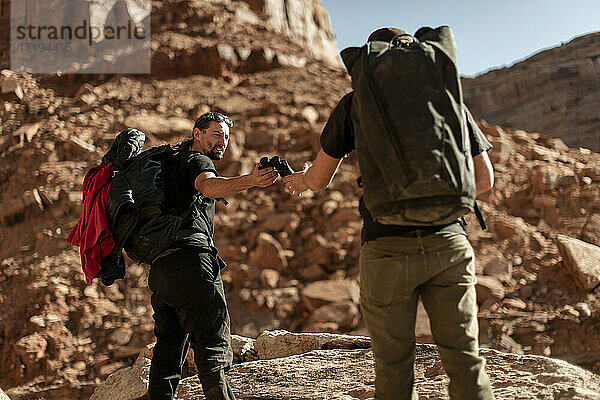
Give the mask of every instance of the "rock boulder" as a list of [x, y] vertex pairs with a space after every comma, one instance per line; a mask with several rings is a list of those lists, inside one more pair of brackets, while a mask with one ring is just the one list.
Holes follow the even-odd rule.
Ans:
[[597, 287], [600, 283], [600, 247], [563, 235], [559, 235], [557, 239], [557, 243], [565, 265], [580, 287], [584, 290], [588, 292]]

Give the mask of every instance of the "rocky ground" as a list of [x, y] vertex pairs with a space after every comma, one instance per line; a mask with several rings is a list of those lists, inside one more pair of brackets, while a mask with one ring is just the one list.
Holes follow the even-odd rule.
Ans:
[[[234, 351], [239, 360], [252, 351], [254, 361], [237, 363], [227, 375], [239, 399], [307, 399], [326, 399], [353, 400], [374, 398], [374, 364], [368, 338], [363, 337], [320, 334], [294, 334], [283, 331], [267, 331], [255, 340], [236, 336], [233, 341], [238, 343]], [[487, 360], [486, 368], [497, 400], [520, 399], [546, 399], [595, 400], [600, 390], [600, 378], [595, 374], [561, 361], [544, 357], [509, 354], [493, 350], [483, 350], [482, 354]], [[93, 392], [90, 400], [134, 400], [146, 398], [151, 351], [144, 351], [132, 367], [125, 368], [111, 376]], [[448, 399], [448, 380], [434, 345], [421, 344], [416, 347], [415, 387], [420, 399]], [[204, 399], [199, 382], [192, 370], [188, 371], [177, 390], [177, 398], [188, 400]]]
[[[323, 62], [258, 19], [255, 24], [239, 23], [240, 15], [254, 12], [240, 1], [186, 2], [187, 7], [171, 7], [171, 1], [154, 3], [153, 18], [162, 23], [153, 38], [157, 76], [32, 76], [1, 70], [0, 203], [0, 386], [13, 398], [85, 398], [112, 373], [130, 365], [153, 338], [146, 265], [129, 264], [126, 278], [107, 288], [96, 282], [85, 285], [77, 249], [64, 243], [81, 211], [81, 183], [87, 170], [98, 163], [116, 134], [129, 125], [147, 132], [147, 147], [186, 138], [196, 116], [210, 109], [229, 113], [235, 123], [230, 148], [217, 168], [225, 176], [248, 172], [261, 156], [278, 154], [296, 168], [317, 155], [319, 133], [336, 101], [350, 89], [350, 80], [342, 69]], [[481, 337], [484, 346], [515, 353], [558, 357], [596, 372], [600, 370], [599, 273], [600, 235], [600, 155], [583, 148], [569, 148], [561, 141], [541, 134], [480, 124], [495, 148], [490, 153], [496, 173], [496, 189], [480, 204], [490, 229], [482, 231], [470, 215], [468, 230], [477, 255]], [[219, 206], [216, 221], [216, 243], [229, 265], [224, 274], [234, 333], [255, 338], [264, 330], [283, 328], [293, 331], [367, 333], [358, 311], [358, 258], [361, 222], [357, 212], [358, 196], [356, 161], [352, 155], [343, 164], [330, 189], [296, 199], [288, 195], [280, 182], [264, 190], [253, 189], [231, 198], [227, 207]], [[431, 340], [426, 319], [421, 313], [418, 336], [423, 343]], [[181, 60], [204, 53], [203, 67]]]

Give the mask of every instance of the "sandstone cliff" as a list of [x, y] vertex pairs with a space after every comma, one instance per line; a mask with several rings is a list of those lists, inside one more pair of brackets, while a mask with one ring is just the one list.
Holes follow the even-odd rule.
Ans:
[[573, 39], [569, 42], [537, 54], [510, 67], [494, 70], [471, 79], [463, 79], [464, 94], [467, 102], [476, 117], [482, 118], [491, 123], [541, 133], [560, 138], [569, 145], [585, 147], [600, 152], [600, 117], [598, 113], [598, 104], [600, 100], [600, 33], [593, 33]]
[[[246, 1], [218, 0], [207, 2], [199, 0], [189, 0], [182, 2], [153, 2], [151, 17], [139, 16], [151, 28], [153, 43], [152, 74], [156, 77], [160, 76], [165, 60], [160, 56], [166, 56], [172, 70], [171, 75], [180, 76], [187, 69], [192, 73], [222, 73], [210, 69], [215, 64], [203, 65], [217, 52], [236, 65], [248, 58], [266, 57], [268, 63], [275, 57], [280, 63], [301, 63], [303, 53], [334, 66], [338, 66], [337, 48], [328, 14], [318, 0], [250, 0]], [[89, 2], [68, 2], [56, 0], [40, 2], [31, 2], [26, 7], [21, 4], [11, 6], [11, 0], [4, 0], [0, 28], [0, 68], [8, 68], [10, 64], [10, 18], [21, 22], [25, 17], [43, 21], [46, 26], [58, 27], [89, 19]], [[134, 71], [141, 58], [148, 55], [139, 49], [133, 54], [118, 57], [112, 62], [124, 71]], [[119, 0], [107, 16], [107, 21], [115, 23], [128, 14], [126, 6], [127, 2], [141, 1], [143, 5], [150, 5], [148, 0]], [[95, 64], [83, 56], [92, 50], [84, 48], [75, 48], [71, 51], [77, 54], [77, 59], [70, 60], [71, 64], [82, 64], [75, 67], [69, 65], [69, 71], [85, 72], [85, 64]], [[69, 56], [58, 52], [47, 52], [46, 61], [56, 63], [54, 59]], [[293, 43], [292, 51], [281, 52], [289, 43]], [[165, 41], [172, 42], [168, 52], [164, 52]], [[265, 53], [257, 56], [256, 42]], [[56, 13], [48, 14], [47, 9], [58, 9]], [[240, 50], [237, 54], [231, 45], [237, 46]], [[71, 46], [79, 45], [76, 40]], [[97, 4], [106, 0], [96, 0]], [[85, 48], [86, 43], [78, 43]]]
[[298, 43], [314, 56], [332, 65], [339, 65], [338, 52], [329, 16], [318, 0], [246, 0], [252, 9], [267, 16], [267, 23], [277, 31], [286, 33], [293, 40]]

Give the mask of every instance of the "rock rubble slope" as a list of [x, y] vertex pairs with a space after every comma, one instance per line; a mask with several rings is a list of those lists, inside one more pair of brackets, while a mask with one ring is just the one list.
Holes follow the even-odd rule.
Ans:
[[[349, 79], [343, 70], [317, 59], [286, 34], [271, 27], [262, 14], [257, 25], [240, 21], [240, 13], [256, 9], [238, 1], [153, 1], [153, 76], [33, 76], [0, 70], [0, 241], [0, 385], [13, 400], [31, 398], [87, 398], [108, 376], [133, 364], [137, 356], [153, 339], [146, 265], [129, 264], [126, 278], [109, 287], [84, 282], [77, 249], [64, 244], [81, 211], [81, 184], [87, 169], [97, 164], [119, 130], [133, 125], [147, 132], [147, 146], [185, 139], [196, 116], [208, 110], [227, 112], [235, 121], [230, 149], [216, 168], [225, 176], [248, 172], [261, 156], [278, 154], [296, 168], [317, 155], [320, 132], [334, 104], [351, 88]], [[483, 232], [469, 215], [469, 237], [476, 250], [482, 345], [504, 351], [557, 357], [594, 371], [600, 371], [600, 331], [597, 274], [584, 248], [596, 252], [600, 243], [600, 155], [584, 148], [568, 147], [563, 141], [543, 134], [480, 124], [495, 148], [490, 152], [496, 172], [496, 190], [480, 204], [490, 228]], [[218, 208], [216, 243], [229, 265], [223, 273], [231, 311], [233, 333], [254, 338], [265, 330], [284, 329], [296, 331], [367, 334], [358, 309], [357, 258], [360, 246], [356, 158], [351, 155], [343, 164], [330, 189], [295, 199], [288, 195], [280, 182], [265, 190], [253, 189], [229, 199], [230, 206]], [[419, 341], [431, 341], [427, 320], [419, 314]], [[243, 357], [253, 359], [252, 350]]]

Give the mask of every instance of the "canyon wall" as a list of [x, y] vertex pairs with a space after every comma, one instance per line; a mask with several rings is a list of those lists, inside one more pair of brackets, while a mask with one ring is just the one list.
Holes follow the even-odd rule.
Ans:
[[463, 78], [464, 96], [475, 117], [484, 119], [489, 123], [541, 133], [562, 139], [567, 145], [584, 147], [596, 151], [600, 151], [600, 114], [598, 106], [600, 102], [600, 33], [593, 33], [579, 37], [557, 47], [543, 51], [509, 67], [493, 70], [474, 78]]

